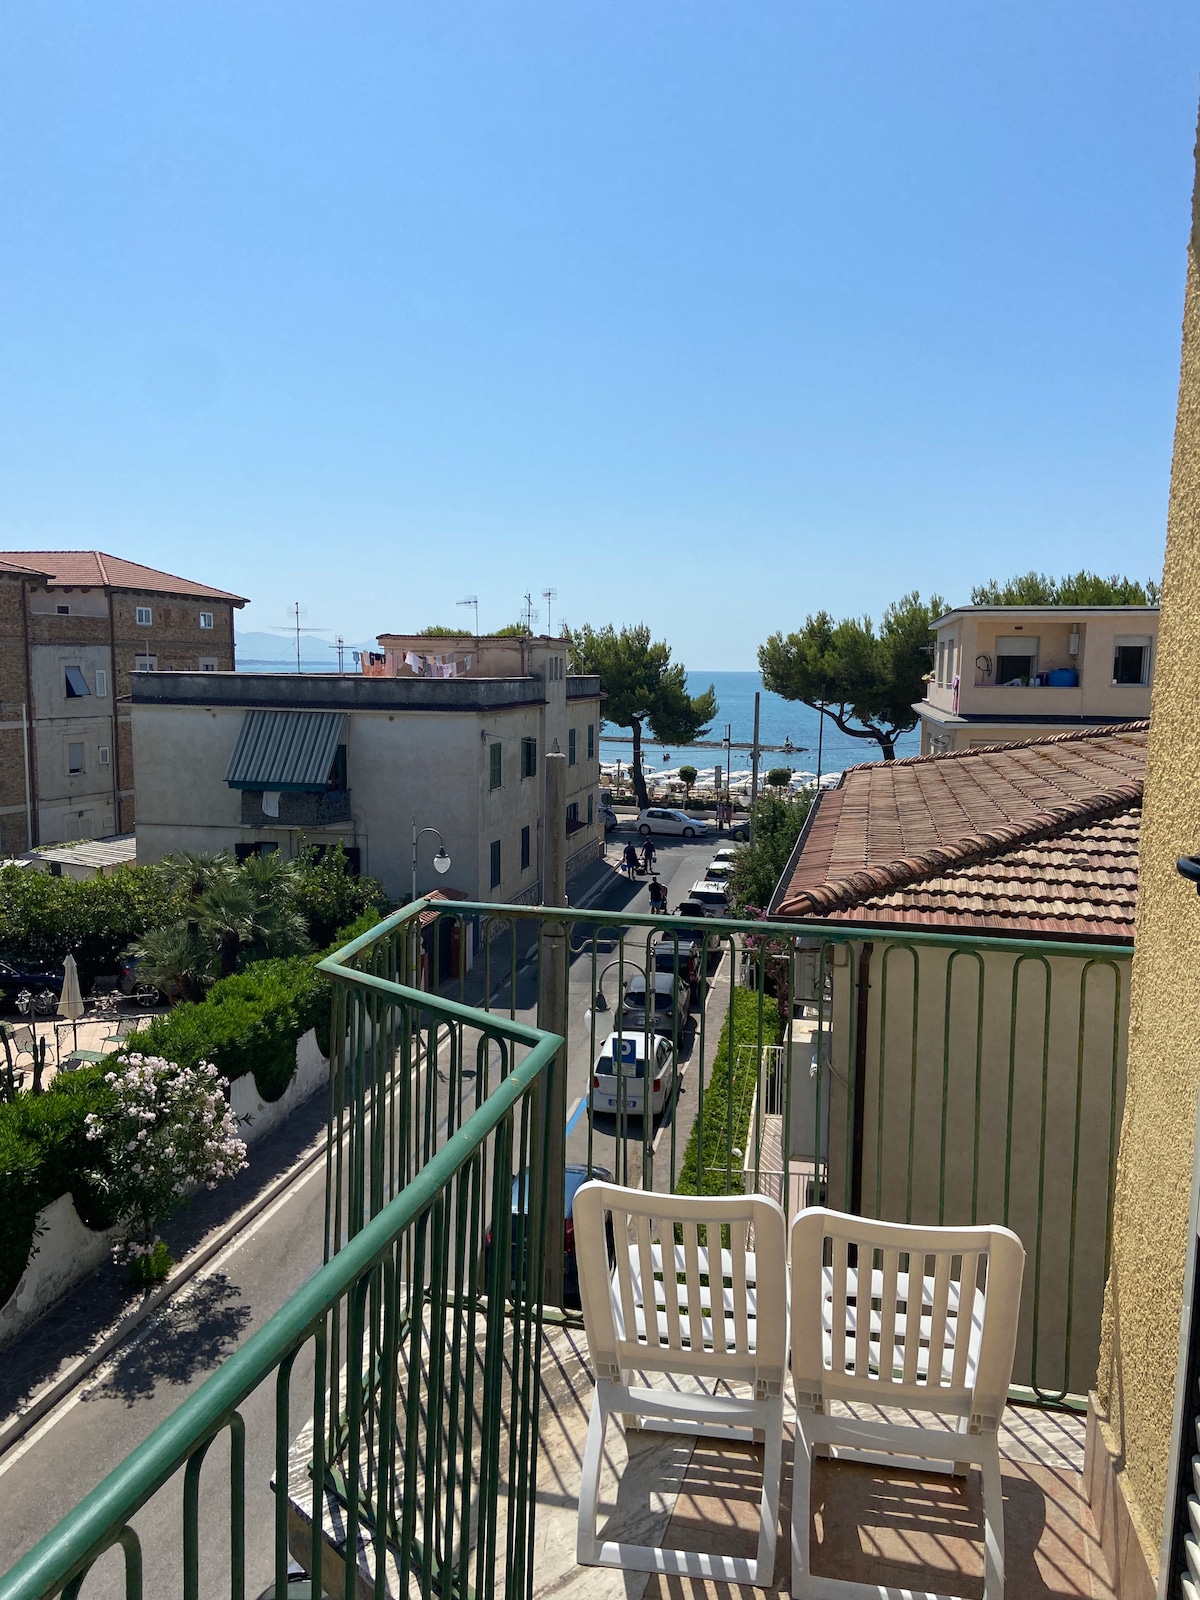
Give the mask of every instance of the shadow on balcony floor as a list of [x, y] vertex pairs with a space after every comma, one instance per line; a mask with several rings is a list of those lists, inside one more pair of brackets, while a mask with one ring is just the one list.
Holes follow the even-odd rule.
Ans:
[[[814, 1469], [812, 1502], [814, 1571], [857, 1582], [972, 1596], [982, 1596], [981, 1496], [978, 1474], [964, 1481], [822, 1461]], [[1108, 1576], [1082, 1485], [1084, 1419], [1024, 1407], [1007, 1410], [1002, 1437], [1008, 1594], [1014, 1600], [1112, 1600]], [[658, 1577], [573, 1566], [578, 1467], [591, 1397], [583, 1335], [568, 1332], [552, 1336], [545, 1366], [535, 1595], [642, 1600], [749, 1600], [761, 1594], [789, 1594], [790, 1438], [785, 1453], [775, 1588], [767, 1591], [700, 1580]], [[688, 1458], [689, 1440], [667, 1435], [630, 1436], [629, 1451], [634, 1463], [614, 1503], [615, 1469], [623, 1465], [626, 1445], [614, 1427], [609, 1436], [610, 1469], [602, 1493], [604, 1537], [754, 1556], [762, 1452], [700, 1442]]]

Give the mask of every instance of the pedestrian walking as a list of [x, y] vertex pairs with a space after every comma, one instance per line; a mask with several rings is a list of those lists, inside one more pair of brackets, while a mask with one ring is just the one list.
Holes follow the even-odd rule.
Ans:
[[628, 874], [631, 879], [639, 873], [639, 859], [636, 845], [631, 841], [626, 844], [623, 854], [623, 862]]
[[667, 894], [666, 887], [654, 876], [652, 880], [649, 889], [650, 904], [652, 913], [666, 913], [667, 907]]
[[651, 839], [647, 837], [642, 847], [642, 865], [644, 872], [653, 872], [656, 861], [656, 851]]

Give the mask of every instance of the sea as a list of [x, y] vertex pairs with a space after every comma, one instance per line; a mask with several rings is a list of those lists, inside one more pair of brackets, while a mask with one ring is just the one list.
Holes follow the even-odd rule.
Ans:
[[[688, 671], [687, 688], [694, 697], [713, 686], [719, 710], [705, 738], [710, 743], [675, 747], [643, 738], [643, 766], [648, 774], [674, 770], [684, 762], [703, 772], [720, 763], [724, 772], [725, 751], [719, 747], [728, 727], [733, 746], [752, 744], [755, 692], [761, 693], [759, 742], [763, 749], [760, 771], [785, 765], [798, 774], [817, 774], [820, 714], [800, 703], [788, 701], [764, 688], [758, 671], [714, 672]], [[844, 735], [826, 716], [820, 755], [821, 775], [838, 772], [851, 765], [882, 759], [882, 753], [876, 741]], [[601, 763], [629, 762], [632, 751], [631, 735], [606, 724], [600, 738]], [[900, 757], [920, 754], [919, 730], [898, 736], [895, 754]], [[750, 770], [750, 750], [730, 750], [730, 771], [734, 773]], [[789, 739], [793, 747], [789, 753], [781, 749]]]
[[[712, 685], [718, 702], [718, 713], [705, 737], [707, 745], [664, 746], [646, 736], [643, 741], [643, 764], [647, 775], [675, 770], [682, 764], [691, 764], [704, 774], [720, 763], [725, 770], [724, 736], [728, 725], [733, 746], [744, 745], [746, 750], [731, 749], [730, 773], [749, 773], [755, 692], [761, 692], [760, 724], [761, 772], [776, 766], [788, 766], [797, 774], [817, 775], [819, 714], [803, 704], [787, 701], [764, 688], [758, 671], [710, 672], [695, 670], [687, 673], [688, 692], [696, 696]], [[839, 772], [848, 766], [883, 758], [877, 742], [845, 735], [826, 718], [820, 757], [820, 775]], [[602, 724], [600, 751], [601, 763], [627, 765], [633, 749], [629, 731]], [[236, 666], [243, 671], [293, 672], [294, 660], [244, 658], [239, 654]], [[303, 651], [303, 670], [310, 672], [331, 671], [328, 645], [320, 655], [313, 649]], [[896, 739], [896, 756], [919, 755], [919, 732], [913, 731]], [[789, 739], [793, 747], [789, 753], [782, 748]]]

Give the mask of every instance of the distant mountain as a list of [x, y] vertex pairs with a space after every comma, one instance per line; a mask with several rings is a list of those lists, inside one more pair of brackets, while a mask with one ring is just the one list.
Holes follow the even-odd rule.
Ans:
[[[254, 666], [283, 667], [295, 664], [295, 638], [284, 633], [240, 631], [235, 634], [237, 667], [241, 670], [251, 670]], [[301, 635], [301, 666], [307, 670], [320, 671], [337, 670], [337, 647], [333, 641], [309, 635]], [[344, 659], [346, 669], [353, 669], [353, 652], [378, 648], [377, 640], [345, 642]]]

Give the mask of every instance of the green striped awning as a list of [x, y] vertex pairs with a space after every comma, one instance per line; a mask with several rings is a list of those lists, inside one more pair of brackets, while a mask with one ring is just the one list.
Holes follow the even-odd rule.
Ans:
[[343, 712], [272, 710], [248, 710], [245, 716], [227, 768], [226, 783], [234, 789], [291, 792], [325, 791], [345, 720]]

